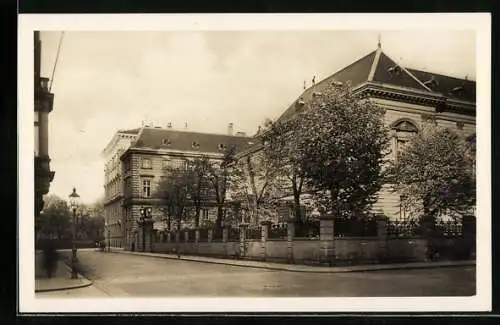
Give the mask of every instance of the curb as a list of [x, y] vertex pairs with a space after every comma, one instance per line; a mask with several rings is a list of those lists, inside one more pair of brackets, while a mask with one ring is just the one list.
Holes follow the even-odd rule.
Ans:
[[[88, 287], [92, 285], [93, 281], [85, 277], [79, 273], [77, 273], [80, 278], [83, 279], [84, 283], [76, 284], [76, 285], [60, 287], [44, 289], [35, 289], [35, 293], [50, 292], [56, 291], [60, 291], [76, 289]], [[70, 267], [65, 261], [61, 261], [66, 268], [70, 271], [72, 271]]]
[[403, 265], [393, 265], [389, 264], [385, 265], [379, 265], [376, 267], [368, 267], [365, 269], [357, 269], [345, 267], [335, 267], [335, 269], [320, 268], [316, 269], [297, 269], [286, 267], [263, 265], [244, 265], [228, 261], [220, 261], [200, 260], [196, 258], [168, 256], [148, 255], [137, 253], [129, 253], [125, 251], [111, 251], [112, 253], [121, 254], [135, 255], [154, 258], [158, 258], [189, 261], [212, 264], [218, 264], [242, 267], [264, 269], [282, 271], [308, 273], [333, 273], [372, 272], [390, 270], [417, 269], [446, 268], [445, 267], [471, 266], [476, 265], [475, 261], [442, 262], [442, 263], [434, 262], [437, 264], [417, 264], [413, 265], [409, 264]]

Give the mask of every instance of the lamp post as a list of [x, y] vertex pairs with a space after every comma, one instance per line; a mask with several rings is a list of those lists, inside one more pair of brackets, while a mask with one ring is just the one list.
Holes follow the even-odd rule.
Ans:
[[76, 188], [73, 188], [73, 192], [69, 195], [69, 206], [70, 208], [73, 212], [73, 216], [72, 239], [72, 245], [71, 268], [71, 278], [76, 280], [77, 276], [78, 278], [76, 269], [77, 257], [77, 252], [75, 240], [76, 236], [76, 211], [79, 205], [79, 201], [80, 197], [76, 192]]
[[137, 221], [138, 225], [142, 227], [142, 251], [145, 252], [145, 246], [146, 242], [145, 237], [145, 226], [150, 222], [151, 218], [152, 209], [153, 208], [150, 207], [146, 208], [141, 208], [140, 212], [141, 216], [140, 217]]

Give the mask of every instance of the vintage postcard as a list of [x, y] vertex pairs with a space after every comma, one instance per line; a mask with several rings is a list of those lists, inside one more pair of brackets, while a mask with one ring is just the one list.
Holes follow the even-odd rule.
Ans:
[[457, 14], [131, 15], [19, 15], [19, 162], [19, 309], [20, 313], [275, 312], [394, 312], [487, 311], [491, 309], [491, 200], [490, 177], [491, 15], [479, 13]]

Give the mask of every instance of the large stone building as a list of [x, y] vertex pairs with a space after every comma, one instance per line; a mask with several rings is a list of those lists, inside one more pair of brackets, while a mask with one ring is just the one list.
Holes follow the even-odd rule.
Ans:
[[44, 205], [43, 196], [49, 192], [50, 184], [54, 177], [55, 172], [50, 170], [50, 159], [48, 147], [48, 130], [49, 114], [53, 108], [54, 95], [50, 91], [48, 78], [41, 77], [41, 47], [40, 32], [35, 30], [34, 35], [34, 113], [34, 176], [35, 216], [37, 217], [42, 210]]
[[[456, 78], [430, 72], [417, 70], [401, 66], [383, 52], [379, 43], [377, 49], [330, 76], [306, 89], [278, 119], [287, 119], [293, 116], [305, 101], [310, 100], [313, 96], [320, 95], [328, 85], [350, 82], [353, 92], [368, 98], [386, 110], [385, 123], [391, 130], [391, 155], [393, 159], [411, 135], [419, 131], [424, 121], [433, 121], [436, 125], [454, 130], [463, 135], [465, 139], [475, 141], [476, 91], [476, 82], [465, 78]], [[383, 214], [392, 219], [404, 220], [410, 218], [402, 203], [403, 198], [391, 190], [391, 184], [385, 184], [379, 194], [379, 198], [373, 207], [374, 211]], [[247, 155], [258, 155], [260, 148], [256, 140], [256, 145], [240, 153], [240, 157]]]
[[[239, 148], [248, 144], [248, 138], [242, 133], [233, 134], [231, 123], [228, 128], [228, 134], [216, 134], [200, 133], [174, 129], [170, 126], [166, 128], [145, 126], [138, 129], [117, 132], [103, 153], [106, 161], [105, 174], [105, 201], [104, 206], [106, 225], [106, 243], [110, 242], [112, 247], [124, 247], [125, 249], [148, 250], [153, 232], [148, 230], [145, 234], [137, 223], [142, 208], [152, 208], [153, 228], [162, 231], [165, 227], [165, 216], [162, 201], [154, 196], [155, 192], [170, 168], [183, 168], [184, 160], [203, 156], [213, 160], [220, 160], [223, 156], [224, 148], [231, 146]], [[215, 216], [216, 210], [214, 206], [207, 205], [201, 212], [201, 222]], [[142, 238], [147, 235], [147, 239]]]
[[122, 212], [121, 201], [123, 198], [123, 187], [122, 170], [120, 156], [137, 138], [140, 128], [128, 130], [121, 130], [117, 131], [103, 151], [102, 156], [104, 160], [104, 187], [105, 191], [104, 198], [105, 235], [106, 243], [110, 243], [116, 247], [120, 247], [122, 235], [121, 218]]
[[[144, 127], [140, 129], [118, 132], [105, 151], [106, 160], [105, 179], [106, 198], [105, 214], [112, 246], [121, 246], [127, 249], [141, 249], [144, 244], [149, 251], [150, 237], [145, 242], [137, 223], [142, 207], [152, 207], [156, 228], [161, 229], [162, 212], [160, 203], [151, 195], [165, 174], [165, 169], [176, 164], [181, 164], [184, 158], [191, 158], [204, 155], [214, 159], [222, 158], [221, 146], [228, 144], [236, 144], [240, 149], [236, 157], [256, 159], [262, 147], [258, 132], [254, 137], [207, 134], [152, 127]], [[291, 118], [304, 102], [319, 94], [332, 83], [350, 83], [354, 93], [366, 96], [386, 110], [385, 123], [391, 130], [391, 154], [394, 158], [411, 135], [419, 131], [423, 122], [432, 121], [440, 126], [456, 130], [466, 138], [475, 140], [475, 110], [476, 82], [465, 78], [458, 78], [402, 67], [383, 52], [380, 43], [377, 49], [323, 80], [306, 89], [284, 112], [279, 119]], [[393, 219], [405, 219], [409, 217], [402, 204], [402, 197], [391, 191], [391, 184], [386, 184], [380, 192], [378, 201], [374, 204], [373, 209]], [[214, 210], [209, 209], [201, 214], [207, 217], [214, 214]]]

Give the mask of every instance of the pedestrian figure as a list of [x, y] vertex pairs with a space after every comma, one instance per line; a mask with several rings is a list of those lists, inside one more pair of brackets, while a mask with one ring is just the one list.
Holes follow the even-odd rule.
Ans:
[[45, 245], [43, 253], [43, 261], [44, 269], [46, 272], [48, 278], [52, 277], [56, 269], [58, 257], [57, 254], [54, 244], [51, 240]]

